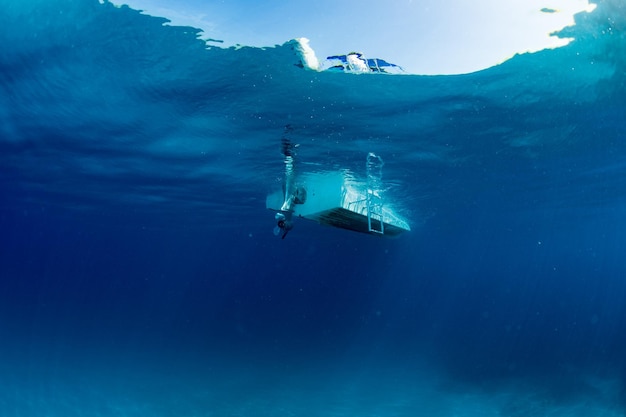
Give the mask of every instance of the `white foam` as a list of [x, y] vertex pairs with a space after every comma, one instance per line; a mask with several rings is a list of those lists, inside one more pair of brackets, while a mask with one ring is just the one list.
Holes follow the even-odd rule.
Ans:
[[313, 70], [320, 70], [320, 63], [314, 51], [309, 44], [309, 39], [305, 38], [299, 38], [295, 40], [296, 42], [296, 51], [300, 54], [302, 61], [303, 65], [307, 68]]

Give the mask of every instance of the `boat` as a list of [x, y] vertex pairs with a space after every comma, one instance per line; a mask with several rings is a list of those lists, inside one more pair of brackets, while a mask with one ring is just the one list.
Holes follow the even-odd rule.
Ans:
[[402, 74], [406, 72], [399, 66], [378, 58], [365, 58], [362, 53], [352, 52], [345, 55], [337, 55], [327, 57], [326, 62], [322, 65], [325, 71], [335, 72], [358, 73], [374, 73], [397, 74]]

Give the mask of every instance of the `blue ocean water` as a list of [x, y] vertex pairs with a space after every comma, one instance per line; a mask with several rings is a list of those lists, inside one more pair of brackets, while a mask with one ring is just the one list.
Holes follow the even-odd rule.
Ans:
[[[595, 12], [577, 15], [577, 24], [560, 34], [576, 39], [564, 48], [517, 56], [499, 66], [468, 75], [440, 76], [329, 73], [303, 70], [295, 41], [267, 49], [206, 47], [195, 29], [163, 25], [166, 20], [91, 0], [4, 0], [0, 12], [0, 196], [0, 416], [624, 416], [626, 412], [626, 100], [626, 11], [620, 1], [598, 1]], [[279, 146], [287, 124], [304, 171], [362, 175], [368, 151], [384, 157], [385, 198], [410, 222], [412, 231], [394, 239], [358, 234], [298, 219], [285, 241], [273, 235], [274, 214], [265, 209], [265, 194], [281, 187], [284, 166]]]

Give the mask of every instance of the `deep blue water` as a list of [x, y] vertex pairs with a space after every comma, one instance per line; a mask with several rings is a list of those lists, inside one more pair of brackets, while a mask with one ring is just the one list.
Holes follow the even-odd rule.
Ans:
[[[599, 2], [595, 12], [577, 16], [577, 25], [561, 34], [577, 39], [564, 48], [517, 56], [499, 66], [469, 75], [438, 76], [320, 73], [301, 68], [294, 41], [274, 48], [208, 49], [193, 29], [164, 26], [161, 19], [90, 0], [3, 0], [0, 17], [0, 277], [0, 416], [624, 416], [626, 412], [626, 22], [626, 11], [619, 1]], [[305, 172], [340, 171], [362, 177], [368, 151], [384, 157], [385, 198], [411, 223], [412, 231], [394, 240], [363, 235], [299, 220], [285, 241], [273, 236], [273, 214], [265, 209], [265, 194], [280, 187], [283, 165], [279, 142], [288, 124]]]

